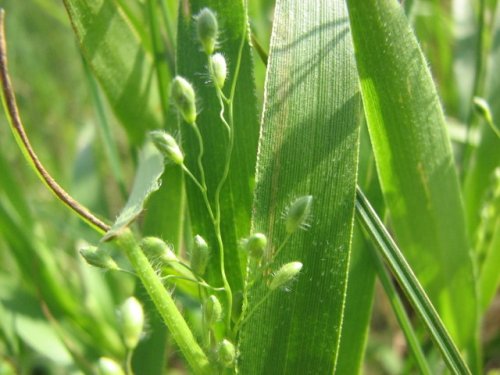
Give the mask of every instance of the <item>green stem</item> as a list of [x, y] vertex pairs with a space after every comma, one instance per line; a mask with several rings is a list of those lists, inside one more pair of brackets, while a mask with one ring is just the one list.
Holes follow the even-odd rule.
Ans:
[[167, 291], [160, 280], [136, 241], [130, 229], [125, 229], [116, 239], [117, 244], [125, 251], [128, 258], [153, 302], [157, 310], [167, 326], [172, 337], [185, 357], [195, 374], [206, 375], [213, 374], [212, 368], [206, 355], [199, 345], [185, 320], [176, 305], [172, 297]]
[[134, 375], [134, 373], [132, 367], [132, 360], [133, 350], [129, 349], [127, 349], [126, 357], [125, 362], [125, 369], [126, 375]]
[[[209, 284], [202, 279], [200, 278], [196, 278], [194, 279], [189, 277], [177, 275], [167, 275], [162, 279], [167, 280], [174, 279], [187, 281], [192, 282], [198, 284], [198, 286], [216, 291], [223, 291], [224, 289], [225, 288], [220, 288], [214, 287]], [[200, 292], [200, 299], [202, 299], [202, 296]]]
[[204, 154], [204, 148], [202, 136], [200, 132], [196, 123], [191, 124], [191, 125], [196, 135], [198, 141], [199, 147], [199, 151], [198, 155], [197, 160], [198, 167], [200, 171], [201, 181], [198, 180], [189, 170], [184, 164], [183, 169], [193, 181], [201, 191], [205, 204], [212, 221], [213, 222], [215, 221], [215, 217], [211, 206], [208, 197], [208, 191], [202, 159]]

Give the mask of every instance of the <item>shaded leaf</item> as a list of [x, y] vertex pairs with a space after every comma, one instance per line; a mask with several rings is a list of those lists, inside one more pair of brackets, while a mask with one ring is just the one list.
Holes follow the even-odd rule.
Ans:
[[161, 127], [161, 112], [158, 94], [156, 90], [157, 85], [151, 56], [146, 53], [139, 38], [119, 8], [116, 2], [108, 0], [93, 0], [89, 1], [73, 0], [63, 0], [84, 56], [87, 62], [93, 71], [105, 93], [115, 114], [127, 131], [130, 141], [139, 145], [143, 139], [145, 130]]
[[[313, 195], [313, 204], [309, 230], [295, 232], [274, 263], [272, 270], [278, 269], [282, 264], [292, 261], [302, 261], [303, 268], [288, 293], [278, 289], [244, 324], [240, 336], [239, 371], [245, 374], [327, 374], [335, 371], [343, 312], [354, 209], [360, 104], [355, 65], [350, 39], [347, 13], [343, 1], [297, 1], [283, 0], [277, 2], [267, 75], [264, 111], [259, 149], [253, 219], [253, 230], [267, 234], [271, 249], [275, 252], [286, 236], [285, 221], [280, 217], [286, 207], [299, 196]], [[247, 313], [267, 292], [266, 282], [261, 282], [249, 291]]]

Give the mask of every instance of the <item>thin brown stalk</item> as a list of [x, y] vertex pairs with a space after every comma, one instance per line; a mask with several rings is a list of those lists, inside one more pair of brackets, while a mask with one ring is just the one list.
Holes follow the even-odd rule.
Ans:
[[2, 97], [5, 109], [7, 113], [11, 128], [28, 162], [32, 164], [40, 178], [46, 185], [57, 197], [61, 201], [69, 208], [77, 214], [83, 220], [100, 232], [103, 233], [108, 231], [110, 227], [94, 215], [87, 209], [69, 195], [51, 176], [44, 167], [38, 158], [31, 145], [21, 120], [10, 78], [8, 73], [7, 62], [7, 54], [4, 23], [5, 12], [0, 8], [0, 77], [2, 89]]

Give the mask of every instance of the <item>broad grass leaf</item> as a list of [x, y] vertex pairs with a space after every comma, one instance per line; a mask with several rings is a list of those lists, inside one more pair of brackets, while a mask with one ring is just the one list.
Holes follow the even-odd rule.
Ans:
[[[328, 374], [334, 371], [337, 359], [344, 306], [349, 255], [352, 237], [356, 178], [360, 102], [355, 65], [349, 32], [348, 15], [343, 1], [299, 1], [281, 0], [276, 6], [267, 73], [264, 110], [259, 150], [253, 216], [253, 230], [265, 233], [275, 251], [286, 236], [285, 223], [281, 216], [285, 208], [299, 196], [313, 195], [311, 226], [307, 231], [299, 231], [293, 235], [276, 260], [273, 269], [291, 261], [301, 261], [304, 267], [289, 291], [278, 290], [244, 323], [240, 337], [239, 372], [246, 374]], [[247, 311], [267, 293], [267, 283], [261, 282], [250, 290]]]
[[348, 6], [365, 110], [381, 184], [398, 241], [414, 271], [425, 288], [458, 346], [463, 349], [473, 345], [477, 324], [477, 301], [475, 293], [475, 282], [458, 180], [442, 110], [428, 68], [415, 38], [397, 1], [370, 1], [348, 0]]

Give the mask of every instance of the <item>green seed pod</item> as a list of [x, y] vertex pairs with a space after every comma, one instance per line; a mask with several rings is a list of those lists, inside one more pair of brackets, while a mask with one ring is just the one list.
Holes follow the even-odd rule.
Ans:
[[127, 349], [132, 350], [137, 346], [142, 334], [144, 326], [144, 314], [142, 306], [135, 297], [129, 297], [120, 308], [119, 313], [122, 338]]
[[474, 97], [473, 100], [474, 105], [476, 110], [482, 115], [487, 122], [493, 122], [493, 116], [492, 118], [490, 107], [488, 103], [485, 99], [478, 97]]
[[226, 61], [223, 55], [219, 53], [217, 53], [210, 57], [212, 70], [213, 80], [215, 84], [219, 89], [223, 88], [226, 78], [227, 74], [227, 66]]
[[261, 259], [267, 246], [267, 238], [264, 234], [260, 233], [255, 233], [248, 238], [245, 244], [245, 248], [250, 256], [257, 259]]
[[269, 286], [270, 290], [275, 290], [286, 285], [296, 277], [301, 270], [303, 265], [301, 262], [291, 262], [284, 265], [275, 273], [273, 278]]
[[221, 320], [222, 316], [222, 306], [218, 298], [214, 295], [210, 295], [204, 302], [203, 307], [203, 313], [204, 319], [208, 326], [211, 327], [217, 322]]
[[118, 363], [111, 359], [106, 357], [101, 357], [98, 362], [98, 374], [101, 375], [125, 375], [124, 371]]
[[171, 247], [158, 237], [146, 237], [141, 240], [140, 245], [143, 250], [147, 256], [151, 259], [159, 259], [165, 263], [176, 262], [179, 260], [174, 252], [173, 252]]
[[186, 122], [190, 124], [194, 124], [197, 116], [195, 99], [196, 99], [193, 87], [184, 77], [176, 76], [172, 82], [171, 89], [171, 96], [174, 102], [174, 103]]
[[179, 146], [174, 138], [169, 134], [163, 131], [157, 130], [149, 133], [154, 144], [167, 160], [169, 160], [178, 165], [182, 165], [184, 160], [184, 156]]
[[221, 363], [224, 367], [228, 368], [233, 366], [236, 356], [236, 351], [234, 346], [229, 340], [225, 339], [223, 339], [220, 343], [217, 351], [219, 363]]
[[80, 253], [87, 263], [93, 266], [105, 269], [114, 270], [120, 269], [116, 263], [107, 251], [104, 250], [97, 247], [91, 247], [85, 248], [80, 250]]
[[213, 11], [208, 8], [203, 8], [195, 17], [196, 21], [197, 31], [198, 38], [203, 48], [204, 52], [208, 55], [212, 55], [214, 51], [217, 42], [218, 30], [218, 23], [215, 15]]
[[293, 233], [299, 228], [307, 228], [307, 221], [310, 215], [311, 211], [313, 197], [310, 195], [300, 197], [294, 201], [288, 209], [285, 214], [286, 230], [289, 233]]
[[209, 249], [208, 245], [204, 239], [201, 236], [197, 235], [194, 238], [194, 245], [191, 254], [191, 268], [194, 272], [200, 276], [204, 276], [209, 259]]

